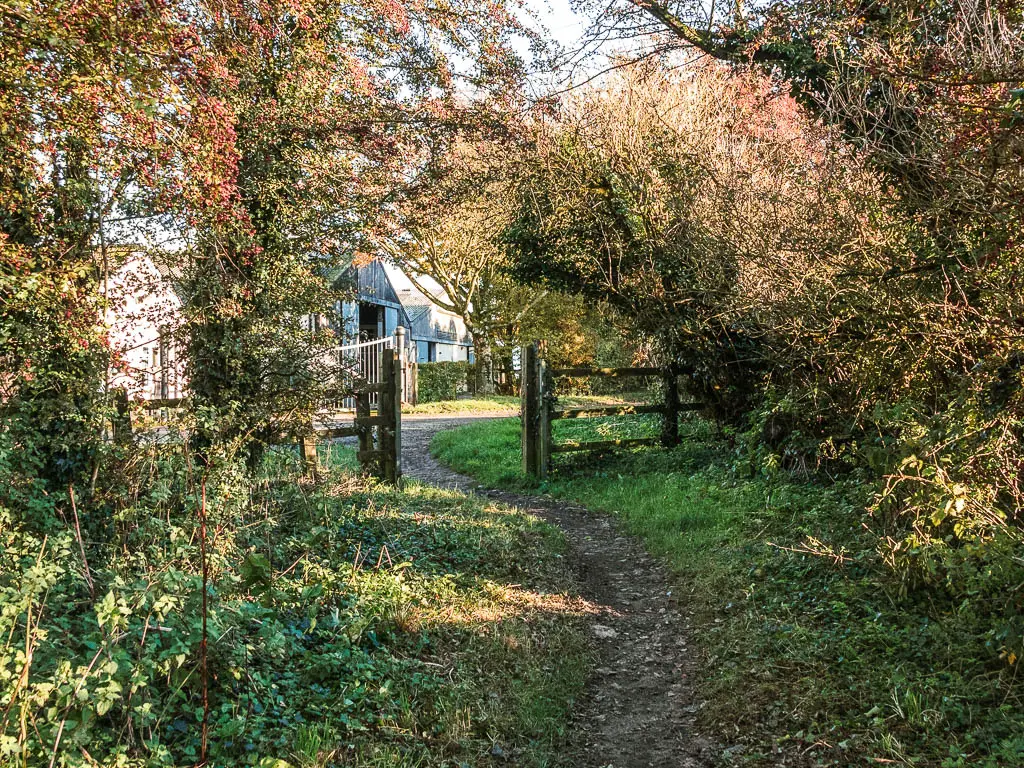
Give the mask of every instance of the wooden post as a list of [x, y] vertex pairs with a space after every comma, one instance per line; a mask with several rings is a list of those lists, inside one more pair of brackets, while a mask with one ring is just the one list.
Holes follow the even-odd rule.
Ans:
[[312, 419], [301, 436], [300, 443], [301, 452], [304, 472], [306, 476], [316, 478], [318, 470], [318, 460], [316, 442], [316, 436], [313, 425]]
[[383, 478], [386, 482], [397, 484], [401, 476], [400, 448], [401, 394], [400, 390], [401, 372], [397, 352], [392, 349], [384, 349], [382, 357], [382, 383], [379, 404], [379, 412], [381, 419], [379, 430], [379, 447], [382, 454]]
[[380, 390], [378, 396], [378, 411], [379, 419], [377, 448], [380, 453], [380, 478], [386, 481], [390, 481], [391, 468], [390, 461], [393, 451], [391, 444], [390, 419], [394, 409], [391, 386], [393, 379], [391, 375], [391, 363], [394, 357], [394, 350], [382, 349], [380, 373]]
[[664, 408], [664, 415], [662, 428], [661, 443], [664, 448], [676, 447], [680, 443], [678, 422], [680, 409], [677, 371], [674, 365], [669, 365], [665, 370], [663, 378]]
[[406, 329], [402, 326], [397, 326], [394, 333], [395, 343], [395, 350], [397, 355], [399, 378], [399, 387], [398, 391], [399, 403], [407, 402], [407, 397], [405, 383], [406, 353]]
[[114, 442], [121, 445], [130, 445], [134, 440], [133, 429], [127, 392], [123, 387], [113, 392], [116, 416], [112, 421], [112, 429]]
[[[402, 446], [401, 433], [403, 390], [405, 368], [403, 351], [400, 358], [393, 359], [392, 364], [393, 373], [392, 377], [394, 393], [393, 403], [393, 411], [391, 416], [392, 442], [393, 455], [391, 459], [392, 473], [392, 482], [400, 485], [402, 477]], [[403, 333], [403, 344], [404, 342], [404, 329], [399, 328]]]
[[535, 477], [537, 473], [537, 451], [538, 447], [537, 432], [539, 412], [538, 383], [539, 385], [537, 345], [534, 343], [523, 347], [521, 357], [521, 385], [522, 457], [524, 474]]
[[367, 473], [372, 467], [373, 461], [367, 458], [374, 448], [373, 433], [373, 428], [366, 423], [371, 414], [370, 403], [370, 393], [366, 391], [358, 391], [356, 395], [356, 427], [358, 431], [358, 453], [361, 469]]
[[537, 451], [537, 478], [544, 480], [547, 476], [550, 464], [552, 441], [552, 424], [551, 413], [553, 406], [552, 396], [553, 386], [553, 380], [547, 360], [542, 357], [538, 360], [537, 375], [538, 426], [537, 431], [538, 446]]

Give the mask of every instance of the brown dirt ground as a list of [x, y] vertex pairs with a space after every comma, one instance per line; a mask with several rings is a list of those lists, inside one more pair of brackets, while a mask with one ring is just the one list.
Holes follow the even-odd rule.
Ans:
[[599, 659], [574, 714], [566, 748], [568, 763], [581, 768], [704, 768], [715, 764], [718, 748], [695, 732], [696, 714], [702, 705], [694, 693], [695, 650], [691, 651], [684, 605], [679, 602], [670, 575], [635, 538], [620, 531], [613, 519], [560, 500], [484, 489], [476, 481], [440, 465], [429, 453], [429, 443], [436, 432], [489, 416], [482, 414], [471, 417], [407, 417], [403, 419], [403, 469], [405, 476], [440, 487], [478, 493], [534, 514], [563, 529], [569, 543], [582, 597], [595, 605], [591, 628]]

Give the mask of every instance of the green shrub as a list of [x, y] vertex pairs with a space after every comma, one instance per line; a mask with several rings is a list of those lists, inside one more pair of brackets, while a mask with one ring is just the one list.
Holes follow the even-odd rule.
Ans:
[[466, 362], [437, 362], [420, 364], [418, 375], [418, 402], [432, 402], [456, 399], [459, 394], [469, 391], [469, 380], [473, 372], [473, 366]]
[[[288, 449], [270, 450], [255, 481], [237, 461], [206, 473], [207, 532], [204, 570], [198, 514], [201, 507], [185, 445], [138, 446], [115, 494], [94, 499], [87, 486], [60, 496], [10, 473], [15, 453], [0, 431], [0, 765], [129, 768], [194, 765], [201, 760], [205, 678], [208, 682], [208, 764], [222, 766], [374, 764], [373, 755], [390, 750], [394, 764], [441, 765], [440, 750], [457, 765], [489, 750], [495, 738], [524, 755], [521, 765], [549, 765], [569, 708], [584, 680], [587, 650], [576, 611], [522, 614], [522, 590], [561, 595], [570, 585], [557, 532], [535, 519], [469, 496], [412, 485], [402, 490], [385, 488], [334, 468], [351, 466], [351, 451], [324, 456], [325, 484], [302, 484], [296, 455]], [[466, 621], [449, 622], [453, 604], [466, 612]], [[25, 521], [53, 520], [41, 535]]]

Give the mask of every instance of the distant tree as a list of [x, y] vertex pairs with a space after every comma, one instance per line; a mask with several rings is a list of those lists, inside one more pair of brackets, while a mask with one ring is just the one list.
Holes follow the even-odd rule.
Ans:
[[[504, 255], [498, 241], [501, 225], [481, 201], [470, 201], [428, 218], [406, 219], [404, 234], [384, 242], [386, 256], [401, 266], [414, 285], [441, 307], [462, 317], [472, 338], [476, 363], [476, 389], [483, 394], [494, 393], [494, 347], [499, 327], [506, 322], [508, 277], [504, 274]], [[439, 293], [423, 278], [430, 278], [443, 292]]]
[[[202, 38], [224, 68], [214, 87], [230, 107], [227, 117], [238, 158], [236, 187], [227, 217], [218, 213], [197, 231], [189, 304], [190, 379], [198, 408], [216, 417], [206, 431], [206, 441], [242, 441], [258, 454], [261, 443], [282, 429], [281, 417], [308, 420], [332, 375], [324, 368], [333, 340], [327, 328], [303, 327], [304, 319], [325, 314], [334, 303], [326, 281], [341, 255], [357, 251], [375, 228], [387, 229], [393, 207], [428, 148], [442, 146], [452, 137], [485, 126], [504, 105], [522, 67], [508, 44], [518, 25], [500, 2], [483, 7], [466, 0], [408, 6], [387, 2], [340, 4], [318, 0], [257, 4], [242, 2], [205, 4]], [[456, 97], [467, 84], [477, 90], [471, 102]]]
[[[506, 117], [491, 137], [464, 137], [440, 151], [433, 152], [423, 166], [414, 192], [398, 205], [393, 229], [382, 232], [375, 245], [387, 259], [400, 266], [421, 292], [433, 297], [438, 305], [462, 317], [472, 337], [476, 362], [476, 389], [484, 395], [495, 392], [494, 348], [503, 330], [533, 303], [519, 292], [507, 275], [507, 259], [500, 237], [509, 220], [510, 182], [508, 163], [517, 151], [513, 137], [519, 126]], [[438, 294], [425, 278], [437, 284], [443, 293]]]

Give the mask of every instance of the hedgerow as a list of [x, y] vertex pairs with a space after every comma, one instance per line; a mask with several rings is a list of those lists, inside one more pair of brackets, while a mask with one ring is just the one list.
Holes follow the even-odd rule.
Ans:
[[469, 379], [473, 370], [471, 364], [464, 362], [436, 362], [434, 363], [421, 363], [418, 367], [418, 399], [424, 403], [451, 400], [457, 399], [458, 395], [469, 391]]

